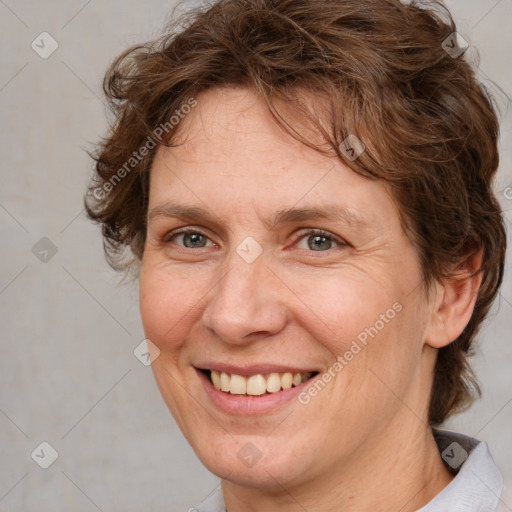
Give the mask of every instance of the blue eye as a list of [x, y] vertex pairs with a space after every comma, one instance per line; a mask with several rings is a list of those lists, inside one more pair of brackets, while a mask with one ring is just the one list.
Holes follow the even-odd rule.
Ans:
[[[316, 252], [324, 252], [335, 247], [342, 245], [346, 245], [345, 243], [329, 233], [322, 230], [311, 230], [298, 236], [300, 242], [297, 244], [299, 248], [309, 250]], [[306, 247], [299, 247], [303, 240], [306, 242]]]
[[[209, 240], [207, 236], [199, 232], [195, 231], [182, 231], [173, 234], [165, 241], [172, 241], [173, 243], [177, 243], [177, 245], [183, 245], [184, 247], [193, 249], [206, 247], [206, 242]], [[182, 239], [182, 243], [175, 242], [180, 238]]]
[[[315, 252], [325, 252], [334, 248], [347, 245], [347, 243], [328, 232], [317, 229], [312, 229], [296, 236], [297, 244], [298, 248]], [[214, 245], [209, 238], [209, 237], [198, 231], [192, 230], [182, 230], [171, 234], [165, 238], [164, 243], [171, 242], [179, 246], [189, 249], [198, 249]], [[301, 247], [300, 245], [306, 243]]]

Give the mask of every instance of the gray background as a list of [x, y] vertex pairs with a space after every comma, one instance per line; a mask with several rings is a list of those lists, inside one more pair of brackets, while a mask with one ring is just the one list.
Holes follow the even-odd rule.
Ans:
[[[93, 167], [85, 152], [106, 130], [105, 112], [101, 94], [101, 80], [110, 60], [129, 45], [154, 37], [169, 18], [174, 2], [106, 0], [0, 1], [0, 115], [2, 185], [0, 191], [0, 213], [2, 254], [0, 276], [1, 343], [0, 376], [0, 511], [179, 511], [198, 503], [217, 485], [217, 479], [204, 469], [180, 433], [160, 397], [150, 369], [134, 358], [133, 351], [144, 337], [139, 318], [136, 284], [118, 285], [119, 279], [105, 264], [99, 230], [85, 219], [81, 199]], [[507, 481], [512, 481], [512, 347], [511, 343], [512, 288], [509, 256], [505, 286], [481, 335], [475, 366], [483, 386], [484, 398], [447, 426], [487, 441]], [[502, 163], [496, 189], [506, 214], [509, 233], [512, 222], [512, 202], [503, 191], [512, 184], [511, 162], [512, 32], [512, 0], [452, 0], [447, 2], [457, 20], [459, 32], [480, 50], [479, 77], [487, 82], [491, 79], [504, 89], [498, 99], [502, 113]], [[59, 453], [58, 459], [46, 470], [39, 468], [30, 455], [42, 441], [48, 441]], [[56, 52], [44, 60], [31, 47], [31, 42], [45, 30], [60, 44]], [[46, 254], [47, 262], [39, 260], [31, 249], [43, 236], [51, 240], [58, 252]]]

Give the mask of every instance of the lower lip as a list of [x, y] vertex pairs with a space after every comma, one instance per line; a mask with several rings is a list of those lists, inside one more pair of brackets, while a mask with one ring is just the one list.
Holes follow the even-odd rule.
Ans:
[[210, 379], [205, 374], [198, 370], [196, 370], [206, 393], [214, 404], [220, 409], [228, 414], [241, 415], [252, 415], [265, 414], [273, 411], [296, 398], [300, 391], [311, 384], [315, 377], [306, 381], [295, 387], [277, 392], [256, 396], [232, 394], [218, 390], [214, 387]]

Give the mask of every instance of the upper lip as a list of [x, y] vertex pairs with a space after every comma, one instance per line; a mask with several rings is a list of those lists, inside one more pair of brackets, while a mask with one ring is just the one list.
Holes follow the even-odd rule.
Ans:
[[203, 362], [193, 365], [200, 370], [215, 370], [221, 372], [243, 376], [249, 376], [258, 374], [279, 373], [302, 373], [300, 374], [318, 372], [318, 370], [310, 368], [306, 369], [300, 367], [292, 366], [278, 365], [270, 363], [262, 363], [247, 365], [238, 365], [219, 362], [208, 362]]

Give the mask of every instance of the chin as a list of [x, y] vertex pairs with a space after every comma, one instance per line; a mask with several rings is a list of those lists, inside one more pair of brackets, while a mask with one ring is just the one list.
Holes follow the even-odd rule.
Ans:
[[[193, 446], [197, 456], [208, 470], [220, 478], [241, 486], [251, 488], [256, 488], [270, 492], [282, 492], [283, 487], [299, 484], [302, 479], [307, 480], [305, 473], [306, 468], [311, 468], [311, 463], [306, 463], [304, 457], [297, 458], [296, 451], [290, 443], [283, 447], [283, 442], [274, 441], [257, 436], [240, 436], [236, 438], [227, 435], [225, 440], [218, 443], [209, 442], [207, 446], [201, 443], [202, 446]], [[278, 457], [276, 452], [280, 452]]]

